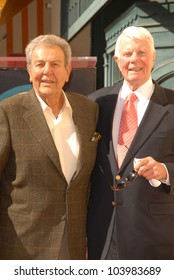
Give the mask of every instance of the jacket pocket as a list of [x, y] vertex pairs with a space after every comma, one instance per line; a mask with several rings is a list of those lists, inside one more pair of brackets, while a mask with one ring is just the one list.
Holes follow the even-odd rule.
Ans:
[[174, 203], [151, 203], [149, 206], [149, 210], [151, 214], [158, 215], [174, 215]]

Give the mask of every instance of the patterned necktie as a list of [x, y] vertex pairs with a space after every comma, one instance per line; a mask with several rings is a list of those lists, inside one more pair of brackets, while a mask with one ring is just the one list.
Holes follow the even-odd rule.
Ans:
[[137, 98], [137, 97], [134, 93], [130, 93], [124, 103], [120, 124], [118, 139], [117, 151], [118, 159], [118, 163], [119, 167], [120, 167], [122, 163], [130, 145], [135, 134], [138, 124], [137, 114], [136, 109], [134, 103]]

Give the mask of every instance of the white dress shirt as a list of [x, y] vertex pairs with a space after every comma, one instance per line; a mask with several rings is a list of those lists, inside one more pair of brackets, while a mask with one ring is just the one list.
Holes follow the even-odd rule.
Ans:
[[36, 94], [40, 102], [45, 117], [51, 133], [57, 149], [59, 154], [62, 170], [67, 181], [69, 185], [69, 183], [75, 172], [76, 171], [77, 161], [79, 153], [79, 142], [77, 136], [75, 125], [72, 116], [72, 109], [68, 100], [64, 92], [63, 91], [65, 101], [63, 106], [57, 118], [55, 118], [54, 114], [53, 114], [51, 109], [41, 98], [38, 94]]

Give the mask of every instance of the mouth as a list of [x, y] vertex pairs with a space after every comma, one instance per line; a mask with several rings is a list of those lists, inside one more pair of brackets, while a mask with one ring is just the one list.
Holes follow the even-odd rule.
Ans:
[[41, 82], [46, 83], [53, 83], [53, 81], [51, 80], [46, 79], [42, 79]]
[[53, 81], [49, 80], [41, 80], [41, 83], [45, 85], [50, 85], [54, 83]]
[[128, 70], [131, 72], [132, 72], [136, 73], [142, 71], [142, 68], [138, 67], [140, 68], [132, 68]]

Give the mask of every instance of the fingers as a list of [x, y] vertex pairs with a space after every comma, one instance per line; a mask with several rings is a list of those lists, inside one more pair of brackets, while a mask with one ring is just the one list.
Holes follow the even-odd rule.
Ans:
[[161, 180], [165, 180], [167, 177], [167, 173], [165, 167], [160, 163], [156, 161], [151, 157], [147, 157], [145, 158], [139, 159], [135, 165], [134, 166], [135, 171], [137, 172], [139, 176], [143, 176], [144, 177], [148, 180], [154, 179]]

